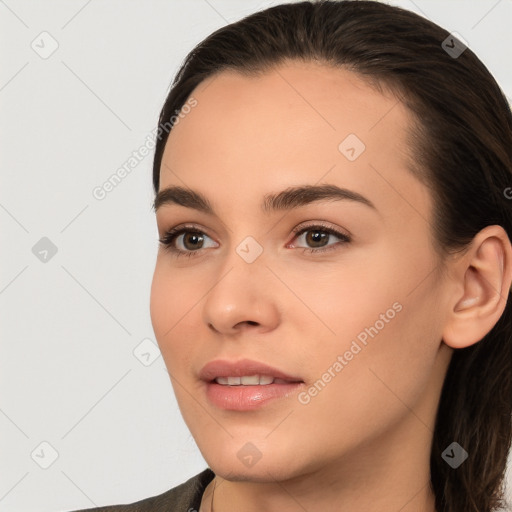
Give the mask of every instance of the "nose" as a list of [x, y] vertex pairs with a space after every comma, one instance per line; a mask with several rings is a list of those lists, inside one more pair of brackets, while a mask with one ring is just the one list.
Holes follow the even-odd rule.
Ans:
[[256, 330], [259, 334], [270, 331], [278, 327], [280, 316], [275, 289], [275, 278], [262, 261], [250, 263], [231, 259], [229, 263], [208, 293], [204, 302], [202, 314], [204, 323], [214, 332], [227, 335], [232, 335], [249, 330]]

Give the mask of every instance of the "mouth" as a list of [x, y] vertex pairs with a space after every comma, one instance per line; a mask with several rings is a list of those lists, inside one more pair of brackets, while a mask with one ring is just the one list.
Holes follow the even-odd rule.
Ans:
[[254, 375], [250, 376], [240, 376], [217, 377], [211, 381], [221, 385], [228, 386], [254, 386], [258, 385], [265, 386], [273, 384], [288, 384], [292, 382], [303, 382], [301, 381], [294, 381], [282, 379], [275, 377], [267, 375]]
[[239, 361], [215, 360], [204, 366], [200, 373], [200, 377], [205, 383], [206, 397], [211, 404], [221, 409], [235, 411], [245, 411], [257, 409], [274, 400], [287, 398], [305, 384], [303, 380], [262, 363], [246, 359]]

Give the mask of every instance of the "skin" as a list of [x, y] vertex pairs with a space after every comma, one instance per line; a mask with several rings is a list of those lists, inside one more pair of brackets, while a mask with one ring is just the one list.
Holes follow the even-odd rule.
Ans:
[[[173, 227], [190, 223], [205, 233], [204, 246], [190, 259], [159, 248], [151, 291], [150, 311], [154, 331], [174, 388], [181, 413], [207, 463], [217, 475], [204, 493], [201, 511], [211, 511], [211, 491], [215, 485], [214, 512], [247, 511], [435, 512], [434, 497], [428, 488], [430, 452], [436, 409], [452, 350], [476, 343], [492, 328], [502, 314], [512, 279], [510, 242], [501, 226], [489, 226], [480, 232], [466, 252], [446, 258], [444, 273], [431, 239], [432, 200], [426, 187], [408, 171], [409, 150], [405, 134], [413, 118], [393, 94], [376, 92], [352, 72], [316, 63], [288, 62], [258, 77], [246, 77], [228, 70], [201, 83], [192, 94], [198, 103], [171, 131], [163, 156], [159, 190], [177, 184], [207, 195], [218, 215], [214, 216], [175, 204], [161, 206], [156, 213], [159, 237]], [[372, 326], [396, 301], [403, 307], [308, 404], [300, 404], [296, 393], [253, 411], [225, 411], [208, 402], [198, 371], [210, 360], [252, 358], [302, 378], [306, 390], [318, 380], [366, 327]], [[378, 211], [355, 201], [319, 201], [295, 210], [263, 213], [259, 206], [265, 194], [278, 192], [290, 186], [327, 183], [354, 190], [372, 201]], [[292, 231], [295, 227], [320, 222], [352, 236], [345, 245], [333, 234], [323, 244], [337, 247], [325, 253], [308, 254], [303, 248], [321, 247], [305, 234], [297, 238]], [[240, 257], [235, 248], [249, 235], [263, 247], [263, 253], [250, 265]], [[353, 132], [367, 148], [352, 162], [337, 149], [340, 143]], [[261, 451], [261, 459], [249, 468], [236, 455], [248, 441]], [[183, 250], [194, 251], [181, 237], [174, 244]]]

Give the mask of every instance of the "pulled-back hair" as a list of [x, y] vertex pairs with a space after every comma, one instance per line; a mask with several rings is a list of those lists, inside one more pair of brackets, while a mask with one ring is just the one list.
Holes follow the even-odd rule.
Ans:
[[[465, 249], [479, 231], [489, 225], [501, 225], [512, 240], [512, 114], [506, 98], [488, 70], [469, 48], [463, 49], [448, 31], [412, 12], [376, 1], [354, 0], [322, 0], [273, 6], [217, 30], [195, 47], [184, 60], [174, 80], [160, 115], [160, 125], [169, 121], [183, 106], [195, 88], [204, 80], [224, 70], [234, 70], [250, 77], [268, 71], [287, 60], [314, 61], [351, 70], [381, 91], [386, 86], [413, 114], [414, 123], [409, 132], [410, 149], [414, 156], [411, 171], [431, 190], [434, 206], [432, 238], [436, 250], [441, 256]], [[442, 390], [435, 426], [430, 460], [431, 484], [438, 512], [493, 512], [504, 506], [504, 479], [512, 432], [512, 303], [509, 292], [504, 313], [491, 331], [479, 342], [466, 348], [454, 350]], [[440, 455], [454, 440], [469, 453], [468, 459], [454, 470]], [[153, 168], [154, 193], [159, 192], [160, 167], [168, 132], [157, 140]], [[446, 40], [449, 48], [463, 50], [459, 56], [446, 52]]]

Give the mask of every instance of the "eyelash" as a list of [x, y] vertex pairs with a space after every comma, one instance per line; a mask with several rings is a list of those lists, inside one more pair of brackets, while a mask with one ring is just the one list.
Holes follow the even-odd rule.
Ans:
[[[300, 248], [303, 252], [316, 253], [324, 253], [331, 250], [337, 250], [339, 246], [351, 242], [351, 238], [347, 235], [328, 226], [321, 223], [294, 228], [294, 239], [309, 231], [317, 231], [335, 236], [341, 240], [340, 243], [327, 246], [323, 248]], [[184, 226], [178, 229], [174, 228], [166, 232], [162, 238], [159, 238], [159, 242], [163, 245], [165, 249], [177, 257], [196, 257], [201, 251], [201, 249], [193, 251], [185, 251], [176, 248], [173, 244], [177, 237], [185, 233], [192, 233], [200, 235], [207, 235], [196, 227], [192, 226]]]

